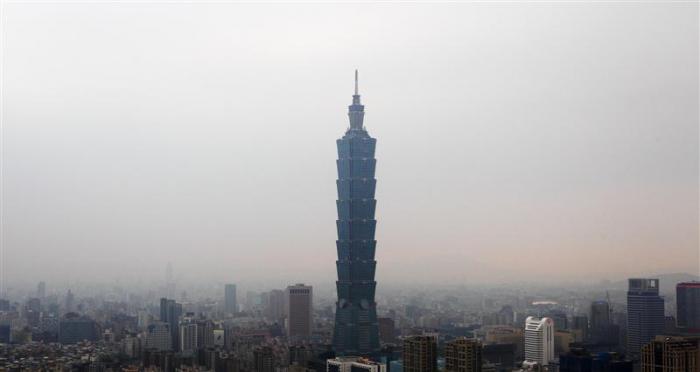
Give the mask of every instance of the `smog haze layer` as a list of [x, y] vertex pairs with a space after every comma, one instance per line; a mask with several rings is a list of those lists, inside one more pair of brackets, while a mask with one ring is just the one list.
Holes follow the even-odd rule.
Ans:
[[46, 280], [58, 283], [162, 280], [167, 262], [171, 262], [182, 280], [335, 283], [336, 141], [346, 130], [355, 67], [359, 69], [366, 128], [377, 141], [377, 282], [382, 283], [496, 283], [523, 280], [539, 282], [617, 280], [636, 275], [698, 271], [698, 3], [585, 3], [284, 5], [155, 3], [10, 3], [2, 5], [2, 266], [5, 285]]

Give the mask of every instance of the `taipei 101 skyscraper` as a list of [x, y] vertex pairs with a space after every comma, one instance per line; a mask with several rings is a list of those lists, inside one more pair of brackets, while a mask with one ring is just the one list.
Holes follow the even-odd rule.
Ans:
[[375, 168], [376, 164], [375, 153], [376, 140], [369, 136], [363, 125], [364, 107], [361, 103], [358, 91], [358, 74], [355, 70], [355, 93], [348, 113], [350, 126], [343, 137], [337, 140], [338, 156], [337, 164], [338, 172], [337, 188], [338, 192], [337, 208], [338, 214], [337, 227], [338, 239], [336, 243], [338, 256], [337, 265], [338, 279], [336, 283], [338, 296], [333, 341], [336, 354], [346, 356], [372, 356], [380, 351], [375, 298], [376, 281], [374, 280], [376, 267], [375, 254], [376, 243], [375, 236], [376, 221], [375, 216]]

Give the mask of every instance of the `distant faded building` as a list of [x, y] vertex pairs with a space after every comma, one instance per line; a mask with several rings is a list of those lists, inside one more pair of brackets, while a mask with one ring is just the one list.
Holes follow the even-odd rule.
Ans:
[[58, 338], [59, 342], [63, 344], [72, 344], [84, 341], [98, 341], [99, 335], [97, 324], [94, 320], [88, 317], [79, 315], [75, 313], [68, 313], [60, 320]]
[[700, 333], [700, 282], [683, 282], [677, 284], [676, 289], [677, 311], [677, 326], [681, 332], [688, 333]]
[[301, 284], [297, 284], [286, 288], [286, 304], [287, 324], [286, 328], [287, 334], [290, 340], [310, 340], [312, 329], [313, 300], [312, 291], [312, 287]]
[[463, 338], [460, 338], [450, 341], [445, 344], [445, 372], [481, 372], [483, 362], [482, 345], [478, 340]]
[[620, 330], [618, 325], [614, 324], [610, 305], [607, 301], [599, 300], [591, 303], [590, 322], [590, 337], [586, 339], [594, 344], [611, 346], [619, 344]]
[[386, 372], [387, 369], [385, 364], [375, 362], [371, 360], [361, 357], [338, 357], [334, 359], [328, 359], [326, 362], [326, 372]]
[[225, 284], [224, 293], [224, 312], [231, 314], [238, 312], [237, 297], [237, 288], [235, 284]]
[[539, 318], [530, 316], [526, 319], [524, 337], [525, 360], [537, 363], [542, 366], [549, 365], [554, 359], [554, 323], [552, 319], [547, 317]]
[[170, 325], [166, 322], [151, 322], [146, 328], [146, 336], [145, 349], [153, 349], [159, 351], [165, 351], [172, 350], [172, 334], [170, 330]]
[[376, 319], [378, 322], [379, 334], [380, 340], [382, 344], [391, 344], [396, 343], [396, 334], [395, 323], [393, 319], [388, 317], [380, 317]]
[[642, 346], [653, 340], [655, 336], [663, 333], [665, 320], [664, 309], [664, 302], [663, 298], [659, 296], [659, 279], [634, 278], [629, 280], [629, 288], [627, 294], [627, 353], [634, 356], [638, 355]]
[[46, 296], [46, 283], [43, 281], [42, 281], [38, 283], [37, 288], [37, 297], [43, 300]]
[[265, 316], [270, 320], [276, 322], [280, 322], [284, 319], [285, 315], [285, 291], [283, 290], [276, 289], [270, 291], [268, 295], [268, 300], [267, 305], [265, 311]]
[[563, 330], [567, 330], [569, 327], [568, 323], [568, 319], [566, 313], [560, 310], [549, 310], [545, 316], [553, 320], [555, 329], [555, 331]]
[[421, 335], [419, 336], [411, 336], [404, 339], [403, 346], [403, 372], [437, 372], [437, 339], [433, 336]]
[[580, 339], [585, 341], [589, 341], [589, 330], [588, 317], [585, 315], [573, 315], [572, 320], [571, 329], [580, 333]]
[[694, 338], [674, 336], [656, 336], [654, 340], [642, 347], [641, 352], [641, 372], [700, 372], [700, 338]]

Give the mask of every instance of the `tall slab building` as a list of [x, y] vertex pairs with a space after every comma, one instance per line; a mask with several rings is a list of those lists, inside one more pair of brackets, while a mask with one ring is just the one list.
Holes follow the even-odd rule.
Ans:
[[664, 300], [659, 294], [659, 279], [633, 278], [628, 280], [629, 286], [627, 294], [627, 354], [634, 358], [638, 357], [642, 346], [654, 340], [655, 336], [660, 335], [664, 332], [665, 313], [664, 310]]
[[338, 297], [336, 308], [333, 344], [337, 355], [346, 356], [372, 356], [380, 351], [375, 297], [376, 281], [374, 280], [376, 267], [375, 254], [376, 243], [375, 236], [375, 203], [375, 168], [376, 164], [375, 153], [376, 140], [370, 136], [363, 125], [364, 107], [359, 100], [357, 71], [355, 71], [355, 93], [348, 113], [350, 125], [343, 137], [337, 141], [338, 155], [337, 165], [338, 171], [337, 189], [338, 193], [337, 208], [338, 214], [337, 227], [338, 239], [336, 243], [337, 247], [338, 259], [336, 263], [338, 276], [336, 284]]

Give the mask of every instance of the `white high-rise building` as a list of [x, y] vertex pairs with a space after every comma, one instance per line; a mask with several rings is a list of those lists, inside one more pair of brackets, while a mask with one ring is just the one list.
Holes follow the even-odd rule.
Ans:
[[526, 361], [535, 362], [543, 366], [548, 365], [554, 360], [554, 323], [552, 319], [546, 317], [540, 318], [531, 316], [526, 319], [524, 335], [524, 349]]

